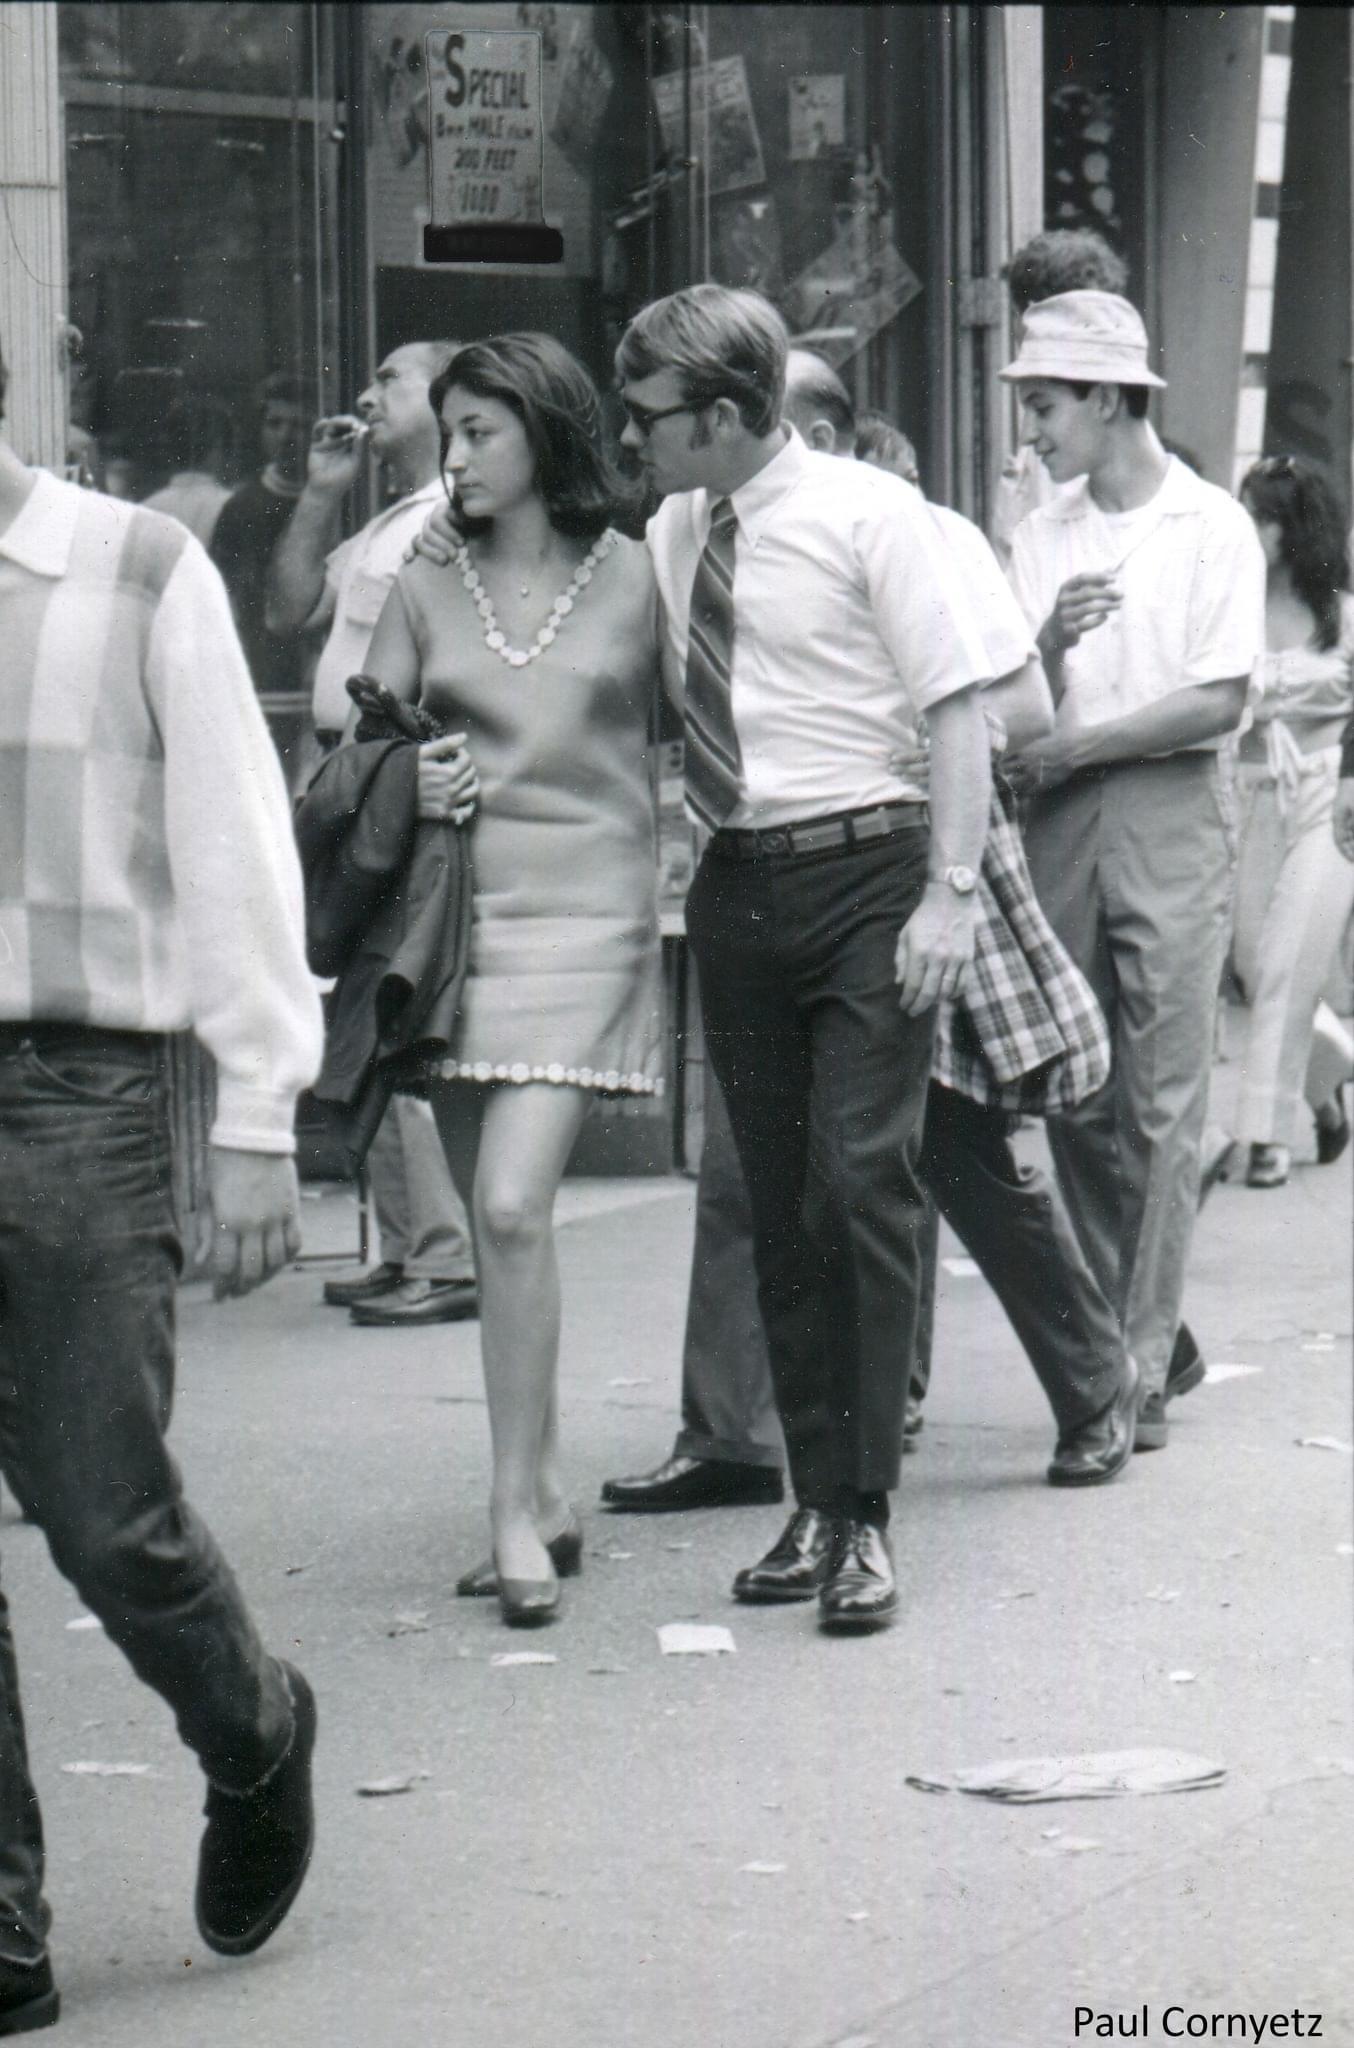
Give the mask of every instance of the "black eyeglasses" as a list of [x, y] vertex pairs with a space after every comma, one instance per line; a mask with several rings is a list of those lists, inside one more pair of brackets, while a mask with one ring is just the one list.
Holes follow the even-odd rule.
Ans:
[[690, 402], [659, 409], [648, 408], [622, 397], [620, 402], [630, 424], [647, 439], [658, 421], [683, 414], [692, 414], [707, 409], [706, 405], [695, 404]]

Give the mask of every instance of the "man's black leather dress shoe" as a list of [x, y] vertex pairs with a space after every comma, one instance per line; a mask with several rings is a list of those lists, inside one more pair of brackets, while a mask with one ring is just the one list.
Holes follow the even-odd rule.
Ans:
[[811, 1599], [826, 1577], [839, 1524], [839, 1519], [814, 1509], [799, 1509], [791, 1518], [776, 1543], [759, 1562], [738, 1572], [733, 1585], [733, 1597], [747, 1604], [776, 1604]]
[[362, 1327], [393, 1327], [433, 1325], [473, 1318], [478, 1315], [478, 1295], [475, 1283], [469, 1280], [440, 1281], [404, 1278], [394, 1290], [377, 1300], [359, 1303], [351, 1311], [351, 1321]]
[[897, 1589], [891, 1549], [886, 1532], [871, 1523], [852, 1520], [839, 1523], [837, 1539], [819, 1596], [820, 1624], [825, 1631], [836, 1633], [868, 1632], [890, 1625], [897, 1607]]
[[783, 1499], [783, 1480], [779, 1468], [674, 1455], [647, 1474], [603, 1482], [600, 1498], [603, 1505], [629, 1512], [667, 1512], [709, 1507], [777, 1504]]
[[361, 1303], [373, 1301], [393, 1293], [403, 1279], [404, 1269], [402, 1264], [386, 1261], [353, 1279], [334, 1279], [323, 1284], [322, 1299], [328, 1305], [350, 1309]]
[[1061, 1437], [1047, 1473], [1049, 1484], [1061, 1487], [1081, 1487], [1103, 1484], [1115, 1477], [1128, 1464], [1133, 1448], [1140, 1380], [1136, 1362], [1129, 1356], [1126, 1371], [1118, 1393], [1106, 1411], [1080, 1428]]
[[10, 2038], [57, 2024], [60, 2013], [60, 1996], [54, 1985], [49, 1959], [44, 1956], [31, 1965], [21, 1965], [0, 1959], [0, 2038]]

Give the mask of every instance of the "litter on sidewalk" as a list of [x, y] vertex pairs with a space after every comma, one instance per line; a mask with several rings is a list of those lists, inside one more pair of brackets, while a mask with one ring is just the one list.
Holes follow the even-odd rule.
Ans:
[[666, 1656], [679, 1655], [711, 1655], [732, 1654], [736, 1653], [736, 1643], [730, 1630], [722, 1626], [675, 1622], [659, 1626], [657, 1632], [661, 1653]]
[[1221, 1784], [1226, 1775], [1225, 1766], [1197, 1755], [1166, 1749], [1135, 1749], [1119, 1751], [1053, 1756], [990, 1763], [957, 1771], [909, 1774], [906, 1783], [927, 1792], [959, 1791], [1012, 1804], [1177, 1792], [1208, 1788]]

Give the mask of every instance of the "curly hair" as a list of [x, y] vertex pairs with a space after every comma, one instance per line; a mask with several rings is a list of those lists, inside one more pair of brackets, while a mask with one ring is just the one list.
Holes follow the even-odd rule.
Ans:
[[1074, 290], [1092, 289], [1125, 294], [1128, 278], [1128, 266], [1101, 235], [1091, 228], [1053, 229], [1033, 236], [1014, 253], [1006, 272], [1008, 288], [1015, 312], [1022, 316], [1033, 303]]
[[[552, 337], [538, 332], [511, 332], [462, 346], [431, 382], [428, 400], [441, 426], [441, 408], [453, 386], [505, 404], [522, 422], [535, 465], [535, 484], [556, 532], [593, 542], [610, 524], [631, 514], [636, 493], [621, 476], [603, 445], [601, 403], [597, 389], [585, 368]], [[483, 531], [489, 522], [468, 520], [457, 510], [458, 523], [465, 532]]]
[[1335, 493], [1319, 470], [1301, 458], [1285, 455], [1257, 461], [1243, 478], [1237, 494], [1255, 522], [1273, 522], [1279, 526], [1281, 555], [1290, 572], [1293, 588], [1317, 620], [1317, 646], [1326, 651], [1340, 639], [1341, 594], [1350, 588], [1350, 560], [1345, 524]]

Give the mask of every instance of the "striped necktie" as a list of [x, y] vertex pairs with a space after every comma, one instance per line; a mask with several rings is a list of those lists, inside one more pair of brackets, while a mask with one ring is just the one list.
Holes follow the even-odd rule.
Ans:
[[719, 828], [742, 795], [742, 756], [732, 714], [731, 677], [735, 626], [733, 598], [737, 517], [729, 498], [714, 503], [708, 537], [697, 567], [692, 587], [685, 693], [685, 769], [687, 802], [697, 818], [711, 830]]

